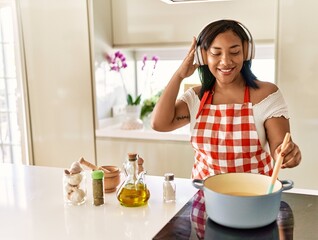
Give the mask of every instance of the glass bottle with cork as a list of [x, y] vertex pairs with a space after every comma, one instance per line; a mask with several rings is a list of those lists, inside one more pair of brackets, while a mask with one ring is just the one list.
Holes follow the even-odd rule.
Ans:
[[137, 164], [137, 153], [128, 153], [128, 162], [125, 169], [127, 174], [126, 180], [122, 185], [117, 192], [117, 198], [121, 205], [128, 207], [134, 207], [141, 206], [147, 204], [148, 200], [150, 197], [150, 193], [144, 181], [144, 176], [145, 172], [144, 171], [138, 174], [137, 173], [138, 169]]

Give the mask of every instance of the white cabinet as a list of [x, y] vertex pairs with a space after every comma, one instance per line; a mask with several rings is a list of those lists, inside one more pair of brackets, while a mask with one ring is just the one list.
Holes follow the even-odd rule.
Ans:
[[28, 92], [28, 103], [30, 122], [30, 134], [32, 146], [33, 160], [34, 164], [50, 166], [69, 167], [72, 162], [77, 160], [82, 156], [95, 161], [95, 145], [92, 80], [88, 16], [88, 1], [84, 0], [18, 0], [21, 19], [22, 47], [24, 45], [26, 82]]
[[113, 44], [117, 47], [130, 46], [159, 45], [189, 44], [193, 36], [197, 36], [203, 27], [212, 21], [223, 18], [235, 19], [240, 21], [248, 27], [257, 41], [274, 41], [276, 32], [276, 24], [277, 4], [276, 0], [240, 0], [219, 2], [176, 4], [167, 4], [159, 0], [112, 0], [113, 24]]
[[144, 160], [144, 167], [148, 174], [151, 175], [163, 176], [164, 173], [169, 172], [173, 172], [176, 177], [190, 178], [192, 168], [194, 161], [194, 152], [189, 141], [178, 141], [156, 140], [142, 140], [132, 139], [116, 138], [99, 137], [96, 142], [97, 150], [98, 166], [107, 165], [112, 165], [119, 166], [121, 169], [124, 162], [127, 158], [127, 153], [132, 152], [138, 153]]
[[318, 8], [318, 2], [314, 0], [308, 0], [305, 4], [301, 1], [279, 0], [279, 20], [277, 42], [277, 79], [279, 86], [283, 92], [285, 98], [288, 105], [291, 118], [291, 131], [293, 139], [301, 147], [303, 160], [299, 166], [293, 169], [289, 169], [280, 171], [280, 179], [293, 179], [297, 188], [318, 189], [318, 184], [317, 171], [318, 167], [317, 154], [317, 144], [316, 139], [318, 135], [318, 110], [317, 106], [318, 96], [318, 85], [317, 78], [318, 74], [317, 63], [318, 49], [316, 45], [318, 41], [318, 29], [315, 24], [318, 20], [317, 10]]

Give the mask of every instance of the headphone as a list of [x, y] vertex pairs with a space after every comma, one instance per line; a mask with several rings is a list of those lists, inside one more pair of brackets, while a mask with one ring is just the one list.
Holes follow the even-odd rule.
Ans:
[[[255, 45], [251, 34], [249, 30], [241, 23], [237, 21], [233, 20], [231, 20], [237, 23], [245, 32], [248, 37], [248, 40], [243, 42], [243, 49], [244, 57], [244, 61], [248, 61], [253, 59], [255, 55]], [[203, 56], [204, 56], [202, 52], [207, 52], [203, 49], [200, 48], [202, 47], [198, 43], [201, 37], [202, 33], [202, 30], [198, 37], [197, 41], [197, 45], [195, 51], [194, 60], [196, 64], [201, 65], [199, 66], [205, 65]]]

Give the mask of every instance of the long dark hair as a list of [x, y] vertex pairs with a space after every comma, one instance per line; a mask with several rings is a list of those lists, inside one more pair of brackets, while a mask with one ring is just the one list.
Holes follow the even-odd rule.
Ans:
[[[233, 20], [219, 20], [214, 22], [213, 22], [208, 25], [202, 30], [197, 39], [197, 45], [206, 51], [207, 51], [210, 46], [219, 33], [223, 33], [230, 30], [234, 32], [242, 41], [242, 46], [245, 42], [249, 41], [249, 37], [246, 32], [239, 23]], [[205, 91], [211, 90], [215, 83], [216, 79], [209, 69], [207, 65], [202, 65], [198, 67], [198, 71], [200, 79], [202, 85], [199, 97], [201, 99]], [[241, 73], [247, 85], [248, 86], [257, 89], [258, 87], [256, 80], [256, 76], [252, 73], [251, 68], [252, 60], [245, 60], [241, 69]]]

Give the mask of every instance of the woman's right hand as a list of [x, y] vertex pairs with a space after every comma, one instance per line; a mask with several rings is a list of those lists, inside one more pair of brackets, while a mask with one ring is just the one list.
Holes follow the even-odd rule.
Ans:
[[196, 39], [194, 36], [193, 38], [190, 49], [187, 54], [182, 63], [179, 67], [176, 72], [176, 75], [180, 77], [182, 79], [186, 78], [192, 75], [194, 72], [199, 66], [199, 65], [194, 63], [194, 57], [196, 45]]

